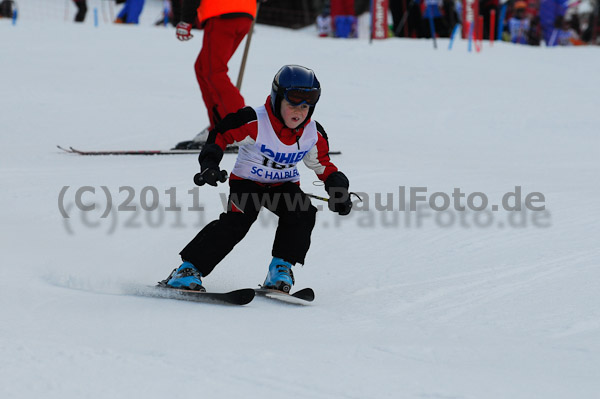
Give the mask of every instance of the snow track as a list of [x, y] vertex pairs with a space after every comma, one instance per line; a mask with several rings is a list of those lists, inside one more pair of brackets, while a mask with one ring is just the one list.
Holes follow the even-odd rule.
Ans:
[[[245, 307], [228, 307], [131, 296], [132, 290], [157, 283], [179, 264], [178, 252], [204, 225], [219, 215], [226, 186], [201, 188], [196, 195], [205, 212], [192, 211], [192, 178], [198, 170], [196, 156], [79, 158], [62, 154], [54, 146], [63, 142], [78, 148], [166, 148], [193, 135], [208, 122], [192, 69], [202, 39], [200, 31], [190, 43], [178, 43], [171, 28], [75, 25], [23, 18], [16, 27], [0, 19], [2, 90], [0, 101], [1, 254], [3, 267], [0, 282], [0, 398], [236, 398], [261, 398], [277, 394], [292, 398], [463, 398], [467, 399], [593, 398], [600, 390], [597, 374], [600, 364], [600, 282], [597, 172], [600, 165], [597, 100], [599, 54], [596, 48], [530, 48], [497, 43], [478, 54], [467, 54], [466, 43], [458, 41], [451, 53], [422, 40], [354, 41], [318, 39], [313, 29], [290, 31], [257, 25], [242, 90], [248, 104], [263, 104], [274, 73], [285, 63], [300, 63], [315, 69], [324, 91], [314, 116], [327, 130], [332, 148], [344, 152], [333, 161], [349, 176], [352, 190], [367, 193], [372, 206], [342, 219], [326, 210], [319, 212], [306, 265], [294, 269], [298, 288], [314, 287], [317, 300], [306, 308], [256, 300]], [[445, 214], [447, 225], [431, 210], [417, 223], [417, 215], [374, 210], [375, 194], [398, 193], [398, 187], [427, 187], [428, 192], [483, 192], [497, 205], [504, 194], [520, 185], [524, 193], [542, 192], [547, 210], [537, 225], [533, 213], [492, 212], [489, 226], [477, 226], [474, 212]], [[261, 284], [267, 271], [275, 225], [265, 211], [244, 240], [204, 282], [211, 291], [227, 291]], [[142, 209], [142, 194], [156, 188], [162, 211], [147, 212]], [[82, 187], [94, 187], [83, 195], [84, 204], [97, 203], [97, 209], [84, 214], [76, 209], [75, 194]], [[301, 167], [303, 190], [323, 196], [310, 171]], [[117, 211], [129, 189], [134, 191], [136, 211]], [[112, 194], [114, 210], [104, 219], [105, 190]], [[60, 216], [58, 194], [67, 187], [64, 202], [70, 219]], [[231, 75], [236, 77], [242, 54], [239, 50], [230, 63]], [[181, 212], [166, 211], [173, 188]], [[230, 171], [236, 156], [224, 155], [223, 167]]]

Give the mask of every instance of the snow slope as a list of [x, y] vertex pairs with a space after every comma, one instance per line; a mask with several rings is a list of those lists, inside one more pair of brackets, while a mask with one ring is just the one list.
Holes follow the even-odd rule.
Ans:
[[[0, 397], [5, 398], [257, 397], [276, 396], [322, 398], [592, 398], [599, 392], [600, 340], [598, 220], [599, 171], [598, 48], [529, 48], [499, 43], [470, 55], [461, 41], [450, 51], [442, 39], [436, 52], [429, 41], [393, 39], [369, 45], [367, 40], [318, 39], [313, 30], [291, 31], [265, 26], [256, 27], [242, 90], [248, 104], [263, 104], [274, 73], [285, 63], [299, 63], [315, 69], [324, 91], [314, 116], [328, 131], [331, 147], [344, 153], [333, 159], [350, 178], [352, 188], [371, 203], [343, 219], [325, 210], [319, 214], [306, 266], [295, 268], [297, 287], [313, 286], [318, 298], [309, 308], [283, 305], [258, 298], [247, 307], [226, 307], [138, 297], [130, 295], [137, 287], [156, 283], [178, 265], [178, 252], [204, 224], [218, 216], [226, 186], [189, 192], [198, 165], [194, 156], [152, 157], [81, 157], [60, 152], [56, 143], [83, 149], [165, 149], [203, 128], [208, 122], [192, 68], [203, 34], [186, 43], [176, 41], [172, 28], [76, 25], [23, 19], [16, 26], [0, 19], [2, 94], [0, 98], [1, 258], [0, 300]], [[541, 192], [547, 205], [544, 212], [398, 211], [400, 186], [427, 187], [428, 193], [485, 192], [491, 204], [500, 204], [502, 195], [521, 185], [523, 194]], [[210, 290], [221, 291], [261, 284], [269, 261], [275, 221], [264, 212], [247, 237], [204, 282]], [[77, 189], [93, 186], [95, 192], [82, 193], [83, 205], [97, 203], [96, 211], [79, 212], [75, 203]], [[312, 184], [316, 177], [302, 165], [303, 189], [322, 196], [325, 192]], [[377, 211], [376, 193], [393, 196], [394, 211]], [[131, 191], [136, 212], [117, 211]], [[235, 80], [241, 59], [241, 48], [229, 63]], [[146, 212], [140, 207], [152, 205], [153, 186], [159, 199], [158, 211]], [[103, 187], [111, 194], [114, 210], [101, 219], [107, 200]], [[236, 157], [226, 154], [222, 166], [230, 171]], [[204, 212], [190, 211], [196, 194]], [[164, 209], [177, 203], [179, 212]], [[61, 217], [60, 204], [71, 218]]]

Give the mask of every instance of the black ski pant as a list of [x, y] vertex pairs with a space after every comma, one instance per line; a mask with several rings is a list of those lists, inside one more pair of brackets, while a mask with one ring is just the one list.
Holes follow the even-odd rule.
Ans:
[[230, 193], [227, 212], [221, 214], [219, 218], [205, 226], [197, 235], [180, 253], [182, 259], [191, 262], [200, 272], [203, 276], [207, 276], [215, 267], [244, 237], [257, 218], [261, 208], [265, 207], [279, 217], [275, 238], [272, 250], [272, 256], [281, 258], [291, 263], [303, 263], [310, 246], [310, 237], [315, 224], [317, 209], [310, 203], [310, 199], [303, 193], [297, 184], [288, 182], [274, 186], [264, 186], [248, 180], [230, 180]]
[[84, 22], [86, 14], [88, 9], [86, 0], [74, 0], [76, 7], [77, 5], [78, 11], [75, 17], [75, 22]]

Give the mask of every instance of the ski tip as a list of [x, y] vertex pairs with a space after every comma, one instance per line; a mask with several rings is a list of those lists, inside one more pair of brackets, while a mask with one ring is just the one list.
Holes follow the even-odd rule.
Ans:
[[228, 295], [233, 296], [231, 297], [235, 298], [235, 303], [239, 305], [245, 305], [251, 302], [254, 298], [256, 294], [255, 290], [251, 288], [247, 288], [245, 289], [241, 289], [229, 292]]
[[299, 305], [305, 305], [315, 300], [315, 295], [314, 291], [310, 288], [305, 288], [295, 292], [289, 294], [282, 291], [275, 290], [263, 287], [264, 286], [259, 285], [259, 288], [255, 289], [257, 295], [281, 300], [288, 303]]
[[315, 295], [314, 291], [310, 288], [306, 288], [295, 292], [291, 295], [297, 298], [302, 299], [308, 302], [310, 302], [314, 301], [315, 297]]

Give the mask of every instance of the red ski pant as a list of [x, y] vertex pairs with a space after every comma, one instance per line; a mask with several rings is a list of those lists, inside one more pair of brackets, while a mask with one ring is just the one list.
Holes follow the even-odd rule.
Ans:
[[228, 75], [228, 62], [251, 27], [252, 20], [246, 17], [232, 18], [222, 18], [216, 17], [208, 20], [204, 27], [203, 45], [195, 64], [195, 71], [205, 105], [207, 109], [210, 122], [210, 129], [214, 128], [215, 124], [226, 115], [236, 111], [245, 106], [245, 102], [239, 91], [232, 83]]

